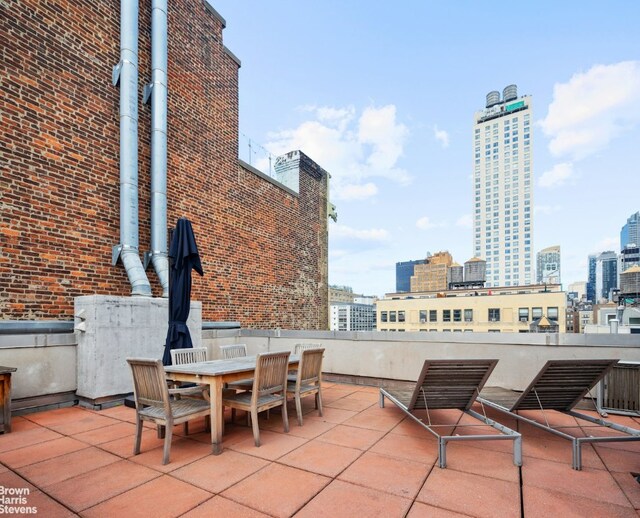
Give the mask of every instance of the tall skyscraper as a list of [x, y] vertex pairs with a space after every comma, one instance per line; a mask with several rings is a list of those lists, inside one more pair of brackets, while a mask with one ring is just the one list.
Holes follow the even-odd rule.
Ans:
[[543, 249], [537, 253], [537, 284], [561, 284], [560, 269], [560, 246], [553, 246]]
[[533, 252], [533, 142], [532, 99], [529, 95], [518, 98], [516, 85], [510, 85], [503, 89], [502, 99], [498, 91], [493, 91], [486, 95], [486, 108], [474, 114], [474, 134], [473, 138], [474, 158], [474, 234], [473, 243], [474, 257], [486, 259], [486, 286], [515, 286], [531, 284], [535, 280], [532, 274]]
[[622, 228], [620, 234], [620, 250], [623, 250], [626, 246], [631, 244], [640, 245], [640, 212], [637, 212], [629, 217], [626, 224]]
[[396, 293], [405, 292], [409, 292], [411, 289], [411, 278], [414, 274], [414, 269], [415, 265], [427, 263], [427, 259], [423, 259], [417, 260], [399, 262], [396, 263]]
[[597, 302], [596, 297], [596, 255], [588, 255], [588, 278], [586, 291], [587, 299], [592, 302]]
[[596, 298], [595, 302], [602, 300], [610, 300], [611, 290], [618, 287], [618, 257], [616, 253], [612, 251], [605, 251], [598, 255], [596, 259], [595, 282], [595, 294]]

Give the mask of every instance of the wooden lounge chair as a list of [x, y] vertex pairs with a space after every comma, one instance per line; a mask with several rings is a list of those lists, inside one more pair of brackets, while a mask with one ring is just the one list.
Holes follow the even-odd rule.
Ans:
[[[508, 395], [497, 396], [489, 391], [482, 393], [479, 401], [515, 418], [571, 441], [573, 446], [573, 469], [582, 470], [581, 447], [583, 443], [626, 441], [640, 440], [640, 431], [598, 418], [576, 412], [572, 410], [602, 378], [611, 370], [618, 360], [573, 360], [551, 360], [547, 362], [526, 389], [521, 393], [514, 393], [512, 397]], [[561, 428], [576, 428], [576, 426], [552, 426], [545, 415], [546, 411], [557, 411], [591, 423], [588, 436], [576, 437], [561, 430]], [[627, 435], [592, 436], [593, 425], [605, 427]], [[518, 414], [523, 410], [537, 410], [542, 411], [544, 422]]]
[[297, 371], [293, 374], [288, 374], [287, 395], [293, 395], [296, 405], [298, 424], [302, 427], [303, 421], [301, 398], [311, 395], [315, 395], [315, 406], [318, 410], [320, 416], [323, 416], [321, 386], [321, 381], [322, 361], [324, 352], [324, 348], [311, 348], [302, 351]]
[[286, 401], [287, 374], [290, 351], [283, 352], [265, 353], [257, 355], [253, 385], [250, 391], [240, 392], [230, 395], [223, 394], [222, 405], [237, 409], [243, 410], [249, 413], [253, 431], [255, 445], [260, 446], [258, 418], [258, 413], [278, 406], [282, 406], [282, 416], [285, 433], [289, 431]]
[[[412, 389], [399, 390], [380, 388], [380, 406], [384, 408], [384, 398], [389, 399], [407, 415], [434, 435], [438, 440], [439, 467], [446, 468], [446, 444], [451, 441], [486, 440], [514, 440], [514, 465], [522, 466], [521, 435], [514, 431], [474, 411], [471, 407], [495, 366], [498, 360], [468, 359], [466, 360], [425, 360], [420, 376]], [[455, 429], [458, 424], [433, 424], [429, 412], [436, 409], [458, 409], [483, 423], [475, 426], [491, 427], [500, 433], [464, 435], [441, 435], [437, 428]], [[417, 410], [426, 410], [427, 417], [426, 421], [414, 415]]]
[[175, 390], [168, 388], [165, 376], [165, 371], [161, 360], [130, 358], [126, 359], [132, 370], [136, 411], [136, 434], [134, 448], [134, 456], [140, 453], [141, 438], [143, 425], [142, 421], [147, 420], [165, 428], [164, 437], [163, 464], [167, 464], [169, 460], [173, 426], [182, 423], [186, 424], [188, 420], [210, 416], [210, 403], [201, 399], [186, 398], [172, 399], [169, 395]]

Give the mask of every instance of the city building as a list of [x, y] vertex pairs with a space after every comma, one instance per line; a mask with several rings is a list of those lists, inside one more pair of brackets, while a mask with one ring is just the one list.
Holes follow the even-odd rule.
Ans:
[[425, 264], [428, 259], [421, 259], [419, 260], [415, 260], [400, 262], [396, 262], [396, 292], [409, 292], [411, 289], [411, 278], [414, 274], [414, 266], [420, 264]]
[[414, 266], [414, 274], [411, 278], [410, 289], [411, 292], [433, 291], [448, 290], [448, 273], [450, 268], [453, 264], [453, 259], [450, 253], [446, 251], [441, 251], [429, 257], [424, 264], [418, 264]]
[[543, 249], [537, 253], [537, 284], [561, 284], [560, 265], [561, 265], [560, 246], [554, 246]]
[[620, 237], [620, 249], [623, 250], [626, 246], [631, 244], [640, 245], [640, 212], [637, 212], [629, 217], [626, 224], [621, 228]]
[[397, 331], [416, 332], [420, 331], [441, 332], [531, 332], [532, 327], [544, 327], [545, 323], [543, 316], [554, 331], [564, 333], [566, 329], [566, 294], [562, 291], [560, 285], [531, 285], [524, 287], [515, 287], [481, 288], [474, 290], [454, 290], [434, 293], [388, 294], [377, 302], [377, 330], [382, 331]]
[[588, 255], [588, 279], [587, 283], [586, 292], [587, 300], [592, 302], [596, 302], [596, 269], [597, 255]]
[[618, 255], [612, 251], [604, 251], [596, 257], [595, 280], [595, 292], [596, 302], [611, 300], [612, 291], [618, 287]]
[[640, 265], [640, 247], [636, 244], [626, 244], [620, 253], [620, 271], [621, 273], [627, 270], [631, 267], [636, 265]]
[[580, 281], [569, 284], [567, 292], [571, 293], [575, 293], [575, 298], [580, 300], [586, 297], [587, 283], [584, 281]]
[[530, 285], [534, 281], [533, 272], [533, 131], [532, 99], [529, 95], [518, 98], [516, 85], [510, 85], [503, 89], [502, 99], [498, 91], [493, 91], [486, 95], [486, 108], [475, 113], [473, 142], [474, 156], [473, 180], [474, 184], [474, 216], [473, 255], [486, 260], [486, 287]]
[[353, 303], [355, 296], [352, 288], [348, 286], [330, 285], [329, 288], [329, 303]]
[[341, 304], [331, 304], [330, 309], [330, 330], [335, 331], [371, 331], [376, 329], [376, 317], [375, 306], [371, 304], [352, 304], [345, 303]]

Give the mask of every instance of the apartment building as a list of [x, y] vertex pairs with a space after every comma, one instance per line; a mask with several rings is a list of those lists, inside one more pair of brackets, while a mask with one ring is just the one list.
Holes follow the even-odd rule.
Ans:
[[474, 157], [473, 248], [475, 256], [486, 260], [486, 286], [527, 286], [534, 282], [533, 229], [533, 144], [532, 100], [529, 95], [518, 98], [516, 85], [510, 85], [503, 89], [502, 99], [498, 91], [493, 91], [486, 95], [486, 108], [474, 114], [473, 141]]
[[378, 331], [435, 332], [530, 332], [531, 328], [542, 319], [548, 319], [558, 331], [564, 333], [566, 329], [566, 294], [562, 291], [560, 285], [532, 285], [524, 287], [506, 287], [421, 293], [403, 294], [389, 294], [377, 302], [377, 327]]

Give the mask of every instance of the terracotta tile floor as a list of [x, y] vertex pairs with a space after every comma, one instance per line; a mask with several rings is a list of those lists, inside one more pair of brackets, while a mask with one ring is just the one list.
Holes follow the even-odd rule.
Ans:
[[[389, 403], [379, 409], [377, 388], [327, 383], [325, 387], [325, 415], [319, 418], [310, 397], [304, 400], [304, 426], [298, 427], [293, 404], [289, 406], [291, 433], [283, 433], [281, 414], [272, 411], [270, 419], [260, 418], [262, 446], [255, 448], [251, 431], [240, 416], [235, 424], [226, 423], [223, 455], [210, 455], [209, 436], [202, 421], [191, 422], [189, 435], [185, 437], [181, 426], [175, 427], [170, 464], [161, 466], [162, 446], [154, 428], [148, 427], [143, 434], [141, 455], [132, 456], [135, 411], [122, 406], [100, 411], [74, 407], [24, 415], [13, 419], [13, 433], [0, 436], [0, 489], [5, 497], [11, 491], [24, 490], [20, 506], [36, 507], [39, 516], [54, 518], [70, 516], [95, 517], [291, 517], [431, 517], [624, 517], [640, 515], [640, 485], [630, 473], [640, 471], [640, 442], [608, 443], [583, 447], [584, 471], [571, 470], [571, 443], [523, 425], [519, 429], [523, 435], [523, 468], [514, 467], [510, 441], [451, 443], [447, 449], [447, 469], [437, 467], [437, 440]], [[640, 429], [640, 418], [611, 416], [614, 421]], [[518, 423], [494, 415], [507, 425], [518, 428]], [[442, 418], [451, 419], [452, 412], [441, 412]], [[585, 428], [574, 433], [590, 433]], [[458, 428], [463, 435], [468, 427]]]

